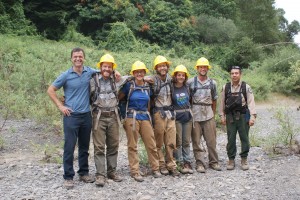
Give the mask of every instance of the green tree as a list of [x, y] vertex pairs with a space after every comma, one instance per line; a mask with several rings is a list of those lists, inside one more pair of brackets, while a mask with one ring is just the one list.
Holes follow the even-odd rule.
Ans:
[[76, 1], [66, 0], [56, 0], [52, 1], [44, 0], [37, 1], [27, 0], [23, 0], [23, 4], [26, 17], [30, 19], [34, 23], [38, 30], [40, 34], [44, 36], [49, 39], [59, 40], [62, 36], [66, 30], [67, 26], [71, 19], [77, 20], [77, 13], [74, 7], [77, 3]]
[[279, 25], [279, 22], [277, 17], [277, 13], [274, 7], [275, 0], [236, 0], [237, 5], [239, 10], [238, 12], [238, 16], [237, 22], [238, 26], [243, 33], [245, 35], [253, 39], [254, 42], [259, 43], [274, 43], [279, 41], [280, 37], [280, 33], [278, 29]]
[[102, 41], [105, 41], [110, 31], [111, 23], [127, 21], [133, 23], [137, 12], [137, 10], [129, 0], [110, 0], [112, 1], [104, 0], [91, 0], [87, 1], [82, 1], [82, 3], [76, 4], [76, 8], [79, 13], [80, 19], [78, 23], [80, 31], [84, 34], [90, 36], [94, 39]]
[[195, 29], [199, 35], [199, 39], [203, 42], [207, 44], [216, 43], [222, 43], [231, 41], [236, 35], [237, 33], [237, 29], [233, 21], [229, 19], [221, 18], [216, 18], [212, 16], [206, 15], [199, 15], [201, 16], [197, 17], [196, 25]]
[[299, 22], [295, 20], [290, 23], [292, 24], [289, 24], [288, 20], [284, 17], [285, 13], [286, 12], [282, 9], [280, 8], [278, 9], [277, 10], [277, 15], [279, 22], [279, 31], [281, 31], [282, 35], [282, 40], [288, 42], [292, 42], [294, 37], [294, 36], [298, 34], [300, 30], [300, 26]]
[[235, 19], [236, 15], [236, 4], [234, 0], [192, 0], [193, 4], [193, 14], [195, 15], [204, 14], [218, 18], [221, 17], [229, 19]]
[[5, 33], [11, 33], [21, 35], [31, 35], [36, 34], [36, 30], [34, 26], [32, 25], [31, 25], [30, 21], [25, 18], [22, 2], [22, 0], [11, 1], [9, 0], [3, 0], [1, 1], [0, 2], [0, 31], [2, 34]]

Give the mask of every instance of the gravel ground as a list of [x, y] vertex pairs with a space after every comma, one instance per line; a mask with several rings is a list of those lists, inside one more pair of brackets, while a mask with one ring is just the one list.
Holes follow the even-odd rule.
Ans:
[[[118, 172], [122, 175], [124, 179], [120, 184], [109, 180], [103, 188], [96, 187], [94, 184], [86, 184], [78, 181], [78, 175], [75, 176], [75, 187], [71, 190], [67, 190], [62, 187], [63, 181], [63, 170], [61, 164], [49, 163], [41, 162], [45, 155], [37, 145], [50, 144], [58, 144], [62, 141], [62, 136], [56, 135], [44, 129], [43, 125], [38, 125], [30, 120], [8, 120], [0, 133], [5, 141], [5, 148], [0, 151], [0, 199], [118, 199], [196, 199], [300, 199], [300, 159], [299, 155], [294, 155], [269, 157], [261, 147], [251, 147], [249, 158], [250, 170], [244, 172], [240, 168], [240, 158], [236, 159], [237, 166], [235, 170], [231, 171], [226, 171], [226, 134], [220, 130], [218, 134], [218, 148], [220, 163], [223, 170], [220, 172], [208, 169], [206, 174], [202, 174], [195, 172], [191, 175], [183, 175], [179, 177], [166, 176], [162, 178], [156, 179], [150, 176], [146, 177], [144, 182], [140, 183], [133, 180], [129, 175], [126, 144], [126, 137], [122, 133], [118, 162]], [[278, 104], [267, 105], [261, 104], [257, 106], [258, 116], [257, 122], [252, 131], [260, 135], [268, 135], [273, 133], [277, 130], [276, 121], [272, 116], [272, 108]], [[300, 119], [300, 111], [296, 111], [296, 106], [300, 105], [299, 101], [293, 101], [292, 104], [285, 101], [291, 110], [290, 114], [294, 117], [296, 124]], [[93, 158], [93, 150], [91, 144], [90, 159], [90, 173], [94, 175], [95, 169]], [[0, 119], [0, 125], [3, 125], [3, 119]], [[74, 169], [78, 169], [76, 161]]]

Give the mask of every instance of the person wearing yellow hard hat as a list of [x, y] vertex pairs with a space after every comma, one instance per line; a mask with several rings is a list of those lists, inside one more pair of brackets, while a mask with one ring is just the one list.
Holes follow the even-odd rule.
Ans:
[[[172, 84], [172, 77], [168, 73], [170, 66], [171, 62], [167, 60], [164, 56], [158, 55], [154, 60], [153, 64], [153, 68], [156, 72], [156, 74], [150, 77], [153, 82], [153, 90], [154, 108], [152, 109], [154, 121], [154, 131], [156, 142], [157, 149], [160, 161], [159, 164], [161, 174], [166, 175], [170, 174], [174, 176], [179, 176], [180, 174], [177, 169], [176, 161], [173, 156], [173, 152], [176, 146], [175, 114], [172, 104], [171, 86]], [[165, 148], [165, 154], [164, 156], [163, 149], [163, 145]]]
[[144, 81], [144, 77], [148, 70], [143, 62], [137, 60], [132, 66], [130, 74], [134, 76], [134, 79], [126, 83], [120, 92], [119, 97], [120, 100], [126, 97], [127, 99], [126, 112], [126, 116], [124, 124], [124, 128], [126, 132], [127, 137], [128, 157], [131, 175], [136, 181], [140, 182], [144, 181], [139, 168], [139, 158], [137, 150], [139, 134], [144, 144], [147, 152], [148, 158], [152, 171], [153, 177], [158, 178], [162, 176], [159, 170], [158, 156], [156, 147], [154, 134], [151, 122], [151, 117], [149, 112], [150, 106], [150, 97], [151, 93], [149, 84]]
[[198, 59], [194, 68], [198, 71], [198, 75], [188, 80], [189, 87], [191, 92], [193, 117], [194, 121], [194, 127], [192, 131], [192, 143], [193, 147], [194, 157], [196, 161], [196, 171], [200, 173], [206, 173], [206, 167], [204, 159], [204, 154], [205, 152], [203, 147], [201, 147], [201, 138], [203, 135], [208, 151], [209, 167], [215, 170], [219, 171], [221, 170], [218, 159], [218, 154], [216, 148], [216, 125], [215, 118], [217, 99], [218, 98], [216, 82], [208, 77], [208, 72], [212, 67], [207, 59], [203, 57]]
[[[96, 169], [96, 179], [95, 184], [100, 187], [104, 186], [106, 177], [116, 182], [122, 181], [122, 178], [116, 173], [119, 142], [119, 128], [121, 124], [119, 117], [118, 104], [118, 92], [121, 86], [127, 77], [123, 77], [118, 81], [115, 80], [114, 72], [115, 72], [117, 65], [113, 56], [109, 54], [105, 54], [100, 59], [96, 66], [100, 69], [100, 72], [95, 74], [90, 81], [90, 90], [92, 111], [93, 125], [92, 133], [94, 146], [94, 157]], [[105, 165], [106, 162], [107, 168]]]
[[[73, 176], [75, 175], [73, 161], [74, 163], [74, 151], [76, 147], [76, 143], [78, 140], [79, 164], [79, 168], [78, 172], [79, 176], [79, 180], [88, 183], [94, 182], [94, 178], [89, 175], [88, 155], [90, 140], [90, 136], [92, 125], [91, 121], [92, 121], [89, 103], [89, 81], [91, 77], [97, 70], [87, 66], [84, 66], [84, 62], [85, 54], [82, 48], [77, 47], [71, 50], [71, 57], [72, 67], [71, 67], [60, 75], [49, 87], [47, 91], [48, 95], [63, 115], [64, 136], [65, 140], [63, 158], [64, 176], [63, 174], [64, 181], [63, 186], [67, 189], [72, 189], [74, 186]], [[64, 102], [60, 101], [56, 92], [58, 89], [63, 88], [64, 92], [65, 100]]]
[[172, 73], [173, 81], [173, 86], [172, 99], [174, 108], [176, 115], [176, 149], [174, 152], [175, 157], [179, 166], [179, 171], [184, 174], [192, 174], [193, 170], [191, 166], [190, 145], [191, 140], [192, 122], [192, 114], [190, 102], [190, 94], [188, 86], [186, 84], [187, 78], [188, 80], [189, 74], [187, 68], [183, 65], [178, 65]]

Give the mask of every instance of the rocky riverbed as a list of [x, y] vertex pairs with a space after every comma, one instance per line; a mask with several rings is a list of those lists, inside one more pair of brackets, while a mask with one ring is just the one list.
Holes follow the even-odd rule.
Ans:
[[[0, 199], [78, 199], [130, 199], [134, 200], [159, 199], [273, 199], [300, 199], [300, 159], [299, 154], [269, 156], [261, 147], [251, 147], [249, 158], [250, 170], [243, 172], [240, 168], [240, 158], [236, 159], [237, 167], [232, 171], [226, 171], [226, 134], [220, 129], [218, 133], [218, 146], [219, 158], [222, 171], [207, 170], [205, 174], [195, 172], [191, 175], [183, 175], [179, 177], [166, 176], [156, 179], [148, 175], [141, 184], [133, 180], [129, 174], [127, 155], [126, 137], [122, 133], [118, 162], [118, 172], [125, 179], [119, 183], [108, 180], [103, 188], [96, 187], [93, 183], [88, 184], [77, 181], [79, 176], [75, 175], [75, 188], [69, 191], [62, 187], [63, 181], [63, 169], [61, 164], [43, 162], [45, 155], [41, 147], [47, 144], [60, 144], [63, 138], [44, 129], [44, 127], [30, 120], [8, 120], [0, 133], [4, 139], [5, 143], [4, 149], [0, 150]], [[258, 117], [257, 122], [251, 131], [259, 135], [268, 135], [274, 133], [278, 125], [272, 114], [273, 105], [257, 105]], [[289, 106], [295, 123], [300, 122], [300, 112], [295, 108], [300, 103], [294, 101]], [[90, 172], [93, 176], [96, 170], [93, 161], [93, 150], [91, 144], [90, 157]], [[78, 169], [76, 160], [74, 169]], [[0, 124], [3, 124], [3, 119], [0, 119]]]

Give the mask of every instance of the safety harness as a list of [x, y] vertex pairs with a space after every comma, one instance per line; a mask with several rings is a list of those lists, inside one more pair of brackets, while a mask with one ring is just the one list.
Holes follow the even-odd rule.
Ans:
[[[174, 93], [174, 89], [172, 81], [172, 79], [167, 77], [167, 81], [166, 82], [162, 84], [161, 82], [162, 82], [159, 76], [157, 75], [154, 76], [155, 83], [153, 86], [152, 91], [153, 89], [153, 99], [155, 103], [157, 100], [157, 98], [160, 92], [163, 87], [166, 87], [166, 91], [168, 88], [167, 88], [168, 86], [170, 90], [170, 94], [169, 96], [172, 100], [172, 94]], [[158, 107], [154, 106], [153, 109], [153, 113], [155, 113], [159, 111], [161, 116], [163, 119], [167, 117], [169, 119], [175, 119], [175, 117], [174, 108], [172, 104], [170, 106], [166, 106]]]
[[[191, 105], [189, 105], [188, 108], [182, 109], [178, 109], [174, 108], [175, 113], [175, 117], [176, 119], [176, 114], [179, 113], [189, 112], [191, 114], [193, 127], [194, 127], [194, 120], [193, 113], [191, 109]], [[190, 91], [188, 87], [186, 85], [182, 86], [185, 87], [188, 94], [189, 98], [191, 97], [190, 95]], [[173, 89], [174, 92], [174, 85], [172, 85]]]
[[[135, 131], [135, 127], [136, 117], [137, 114], [144, 114], [148, 115], [151, 124], [152, 126], [152, 122], [150, 112], [149, 112], [147, 107], [147, 110], [145, 111], [141, 111], [130, 108], [128, 108], [130, 98], [134, 91], [139, 90], [145, 93], [149, 96], [149, 99], [148, 106], [150, 105], [150, 85], [146, 82], [143, 86], [139, 86], [137, 87], [135, 82], [134, 79], [132, 79], [128, 82], [130, 82], [130, 87], [129, 91], [127, 95], [126, 105], [125, 114], [125, 118], [129, 117], [128, 116], [128, 114], [132, 114], [133, 122], [133, 131]], [[124, 104], [124, 101], [123, 102]]]
[[[230, 119], [229, 119], [232, 124], [233, 121], [233, 116], [235, 116], [236, 120], [239, 120], [240, 116], [240, 114], [246, 114], [248, 111], [247, 99], [246, 86], [246, 82], [242, 81], [240, 89], [238, 92], [231, 92], [231, 82], [226, 83], [225, 88], [225, 112], [226, 114], [230, 114]], [[242, 103], [242, 96], [243, 94], [246, 103], [243, 107]]]
[[[209, 79], [209, 85], [205, 85], [204, 87], [199, 87], [198, 84], [197, 76], [195, 76], [194, 79], [194, 87], [191, 93], [191, 97], [193, 97], [197, 91], [198, 90], [202, 89], [206, 90], [210, 89], [211, 91], [211, 97], [213, 98], [215, 94], [214, 93], [215, 89], [214, 91], [213, 79]], [[198, 102], [194, 102], [192, 99], [192, 105], [210, 106], [213, 104], [209, 104]]]
[[118, 105], [118, 101], [117, 88], [115, 82], [112, 77], [111, 79], [110, 77], [110, 82], [111, 90], [109, 91], [101, 91], [101, 85], [99, 81], [99, 73], [95, 73], [92, 77], [95, 83], [95, 91], [94, 95], [92, 95], [90, 100], [93, 107], [93, 112], [98, 112], [96, 122], [94, 126], [94, 130], [97, 130], [98, 126], [98, 123], [101, 116], [101, 114], [106, 114], [108, 115], [113, 112], [116, 114], [119, 126], [121, 126], [121, 122], [119, 118], [118, 106], [105, 108], [104, 107], [100, 107], [96, 102], [97, 102], [97, 100], [101, 98], [101, 94], [108, 94], [112, 93], [115, 95], [117, 103]]

